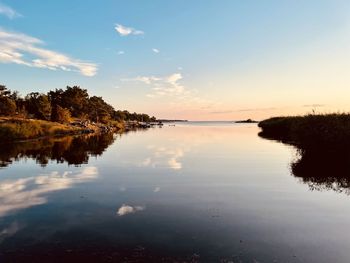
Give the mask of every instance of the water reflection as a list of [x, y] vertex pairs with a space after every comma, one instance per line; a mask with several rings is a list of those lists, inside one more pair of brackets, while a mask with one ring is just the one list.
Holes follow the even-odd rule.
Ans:
[[[291, 159], [290, 147], [260, 139], [256, 136], [258, 128], [252, 125], [178, 125], [130, 133], [110, 146], [106, 143], [98, 147], [88, 142], [81, 147], [83, 154], [89, 158], [92, 152], [103, 152], [104, 147], [108, 147], [101, 158], [90, 158], [87, 164], [76, 167], [67, 165], [69, 157], [77, 150], [70, 145], [62, 154], [56, 154], [64, 163], [59, 163], [49, 149], [47, 166], [42, 167], [24, 159], [37, 155], [19, 154], [8, 157], [13, 163], [0, 171], [0, 205], [5, 204], [0, 221], [0, 262], [86, 262], [294, 262], [349, 263], [350, 242], [348, 233], [343, 229], [348, 229], [350, 220], [349, 196], [332, 193], [312, 192], [289, 175], [288, 165]], [[100, 138], [100, 142], [108, 142]]]
[[[341, 148], [337, 149], [328, 149], [324, 147], [313, 149], [301, 149], [295, 146], [297, 155], [290, 165], [291, 172], [295, 177], [299, 178], [301, 182], [305, 183], [309, 186], [310, 190], [316, 190], [321, 191], [328, 190], [332, 190], [336, 192], [350, 194], [350, 149], [345, 149]], [[265, 139], [276, 140], [286, 144], [294, 145], [290, 142], [286, 141], [259, 133], [259, 136]]]
[[78, 172], [66, 171], [62, 173], [55, 171], [48, 174], [42, 174], [37, 176], [29, 177], [13, 180], [8, 180], [0, 182], [0, 217], [6, 216], [12, 212], [34, 206], [43, 204], [47, 202], [47, 195], [52, 192], [67, 189], [71, 187], [75, 184], [92, 181], [93, 179], [97, 178], [98, 172], [96, 167], [91, 166], [85, 168]]
[[150, 156], [145, 158], [141, 163], [141, 166], [149, 167], [156, 168], [154, 167], [166, 166], [174, 170], [178, 170], [182, 169], [182, 164], [181, 159], [184, 155], [184, 154], [187, 149], [184, 147], [179, 146], [175, 148], [165, 147], [158, 147], [154, 145], [150, 145], [147, 147], [151, 152]]
[[146, 208], [142, 206], [132, 206], [124, 204], [118, 209], [117, 214], [119, 216], [123, 216], [129, 214], [135, 213], [141, 211], [142, 211]]
[[21, 159], [28, 158], [33, 159], [42, 166], [46, 166], [50, 160], [58, 163], [62, 163], [66, 162], [71, 165], [79, 165], [88, 162], [90, 156], [100, 156], [106, 149], [110, 145], [114, 142], [115, 137], [111, 132], [97, 135], [71, 136], [60, 138], [48, 138], [44, 139], [8, 144], [2, 144], [0, 154], [0, 167], [5, 167], [11, 164], [15, 161], [19, 161]]

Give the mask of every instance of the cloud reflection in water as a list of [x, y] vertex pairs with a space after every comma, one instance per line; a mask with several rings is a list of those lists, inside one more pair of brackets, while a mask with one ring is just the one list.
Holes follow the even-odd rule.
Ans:
[[67, 189], [71, 187], [75, 184], [87, 182], [97, 178], [98, 174], [98, 171], [96, 167], [91, 166], [85, 168], [78, 172], [66, 171], [61, 174], [55, 170], [49, 174], [46, 174], [14, 180], [9, 180], [0, 182], [0, 216], [5, 216], [19, 209], [25, 209], [34, 206], [44, 204], [47, 202], [47, 194], [55, 191]]

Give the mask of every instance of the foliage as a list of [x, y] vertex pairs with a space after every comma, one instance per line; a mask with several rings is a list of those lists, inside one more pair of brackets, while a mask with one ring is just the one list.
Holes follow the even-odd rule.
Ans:
[[310, 114], [305, 116], [276, 117], [265, 120], [259, 123], [259, 125], [262, 129], [261, 135], [265, 137], [269, 137], [280, 140], [293, 143], [302, 149], [327, 149], [327, 151], [339, 151], [340, 148], [350, 148], [350, 114]]
[[32, 114], [35, 118], [45, 120], [50, 120], [51, 116], [51, 104], [47, 95], [38, 93], [39, 92], [32, 92], [27, 95], [25, 99], [26, 103], [26, 108], [29, 114]]
[[78, 128], [61, 124], [55, 122], [51, 122], [40, 120], [13, 119], [8, 120], [2, 120], [0, 123], [0, 142], [5, 142], [22, 139], [29, 139], [44, 136], [60, 135], [69, 134], [76, 132]]
[[36, 92], [32, 92], [26, 95], [24, 99], [15, 91], [13, 92], [9, 90], [4, 86], [0, 84], [0, 115], [5, 116], [15, 115], [28, 116], [36, 119], [56, 121], [62, 123], [68, 123], [72, 117], [78, 118], [82, 120], [89, 120], [95, 122], [108, 124], [113, 121], [117, 121], [121, 122], [126, 121], [143, 121], [145, 122], [156, 121], [156, 117], [151, 117], [146, 114], [131, 113], [127, 111], [115, 110], [111, 105], [104, 101], [102, 97], [94, 96], [90, 97], [86, 89], [83, 89], [78, 86], [67, 86], [65, 90], [61, 89], [50, 91], [46, 94]]
[[276, 117], [265, 120], [259, 123], [259, 127], [263, 129], [259, 135], [265, 138], [279, 140], [293, 145], [297, 148], [299, 157], [291, 163], [291, 172], [305, 183], [307, 183], [312, 190], [327, 190], [331, 189], [338, 192], [345, 192], [350, 194], [350, 114], [311, 114], [304, 116]]
[[0, 97], [0, 115], [3, 116], [10, 116], [15, 114], [16, 110], [16, 103], [11, 99], [7, 97]]
[[0, 115], [3, 116], [10, 116], [15, 114], [16, 110], [16, 105], [15, 101], [12, 97], [11, 91], [8, 90], [5, 85], [0, 85]]
[[58, 105], [56, 105], [54, 110], [52, 112], [51, 120], [54, 121], [61, 123], [70, 123], [71, 119], [71, 114], [69, 110]]

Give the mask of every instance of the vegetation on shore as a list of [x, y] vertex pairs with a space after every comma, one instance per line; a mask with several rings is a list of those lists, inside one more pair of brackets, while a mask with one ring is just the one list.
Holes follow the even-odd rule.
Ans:
[[131, 113], [127, 111], [116, 110], [109, 104], [102, 99], [102, 97], [90, 96], [86, 90], [76, 86], [71, 87], [67, 86], [65, 90], [59, 89], [45, 93], [31, 92], [22, 98], [17, 91], [12, 92], [3, 85], [0, 85], [0, 143], [9, 141], [35, 138], [45, 136], [50, 136], [94, 132], [100, 130], [104, 131], [119, 130], [125, 128], [125, 122], [130, 121], [138, 122], [140, 121], [147, 122], [156, 121], [156, 118], [145, 114]]
[[277, 117], [271, 118], [260, 122], [258, 126], [262, 129], [261, 136], [279, 140], [293, 144], [304, 150], [317, 149], [321, 149], [329, 151], [337, 151], [340, 149], [348, 149], [350, 146], [350, 114], [339, 114], [335, 113], [333, 114], [311, 114], [303, 116]]
[[82, 133], [85, 131], [81, 128], [59, 123], [41, 120], [24, 119], [8, 118], [2, 118], [0, 121], [0, 139], [5, 141], [22, 140], [31, 139], [39, 137], [64, 135]]
[[345, 192], [350, 193], [350, 114], [338, 114], [311, 114], [304, 116], [276, 117], [265, 120], [259, 123], [262, 130], [258, 135], [264, 138], [278, 140], [296, 146], [300, 157], [296, 159], [291, 163], [291, 172], [314, 190], [332, 189], [338, 192]]

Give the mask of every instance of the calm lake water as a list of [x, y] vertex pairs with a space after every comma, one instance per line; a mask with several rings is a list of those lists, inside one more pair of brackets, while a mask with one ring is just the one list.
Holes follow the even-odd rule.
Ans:
[[257, 124], [238, 124], [215, 122], [197, 123], [177, 123], [175, 127], [165, 124], [163, 128], [155, 128], [118, 135], [72, 137], [1, 146], [0, 155], [0, 262], [219, 262], [343, 262], [350, 263], [350, 200], [346, 186], [331, 178], [319, 180], [292, 175], [291, 164], [299, 158], [293, 147], [259, 137]]

